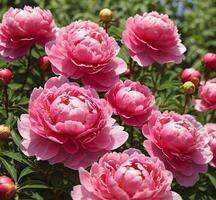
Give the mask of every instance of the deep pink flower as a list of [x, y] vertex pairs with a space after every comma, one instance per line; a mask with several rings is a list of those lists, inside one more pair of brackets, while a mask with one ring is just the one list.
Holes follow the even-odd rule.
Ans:
[[193, 103], [195, 107], [195, 109], [201, 112], [206, 112], [210, 110], [216, 110], [216, 78], [209, 80], [206, 82], [205, 83], [203, 82], [199, 88], [199, 95], [200, 99], [196, 99]]
[[214, 53], [208, 53], [204, 55], [202, 59], [203, 64], [207, 67], [207, 68], [216, 70], [216, 54]]
[[32, 44], [36, 44], [44, 46], [46, 42], [50, 41], [50, 40], [54, 39], [55, 35], [55, 25], [50, 11], [43, 10], [38, 7], [33, 8], [29, 6], [25, 6], [24, 9], [11, 8], [4, 14], [2, 22], [0, 25], [0, 59], [4, 60], [9, 61], [15, 60], [25, 55], [28, 51], [31, 48]]
[[165, 63], [169, 63], [173, 62], [178, 64], [181, 63], [183, 58], [184, 58], [183, 54], [186, 50], [185, 46], [181, 43], [180, 36], [176, 27], [173, 23], [168, 17], [167, 15], [158, 14], [157, 12], [152, 12], [148, 13], [144, 13], [141, 17], [141, 15], [136, 15], [127, 19], [126, 25], [126, 29], [123, 33], [123, 42], [129, 50], [129, 54], [132, 58], [135, 61], [141, 66], [148, 66], [154, 63], [164, 64]]
[[194, 83], [196, 85], [198, 85], [199, 84], [201, 80], [201, 76], [200, 72], [195, 69], [196, 68], [190, 67], [192, 68], [187, 68], [182, 71], [181, 76], [181, 81], [184, 83], [188, 81], [190, 81]]
[[129, 80], [127, 80], [123, 83], [122, 81], [117, 83], [116, 84], [111, 90], [109, 90], [105, 97], [114, 109], [116, 115], [117, 113], [123, 121], [128, 125], [140, 127], [147, 121], [151, 114], [154, 107], [155, 100], [154, 97], [148, 87], [142, 85], [138, 82], [133, 82]]
[[210, 137], [209, 145], [213, 154], [213, 158], [211, 162], [210, 161], [210, 165], [216, 168], [216, 124], [214, 123], [215, 124], [211, 123], [209, 123], [205, 125], [205, 128]]
[[34, 89], [30, 98], [29, 109], [29, 113], [22, 115], [18, 123], [18, 129], [23, 139], [21, 145], [22, 151], [28, 156], [35, 156], [39, 160], [48, 160], [50, 164], [53, 164], [62, 162], [65, 166], [73, 169], [77, 169], [81, 166], [86, 167], [88, 166], [98, 159], [98, 157], [111, 150], [119, 147], [128, 139], [128, 133], [124, 132], [122, 127], [115, 123], [115, 120], [111, 118], [112, 110], [108, 103], [104, 99], [100, 99], [95, 91], [89, 87], [83, 88], [75, 83], [69, 83], [67, 79], [62, 77], [55, 77], [48, 80], [43, 88]]
[[134, 149], [130, 149], [122, 153], [109, 153], [105, 154], [101, 159], [100, 157], [99, 163], [94, 163], [91, 168], [90, 173], [82, 168], [79, 171], [81, 185], [78, 185], [73, 188], [71, 195], [74, 200], [135, 200], [183, 200], [177, 193], [171, 191], [172, 173], [166, 170], [163, 164], [159, 159], [155, 158], [147, 157]]
[[81, 78], [82, 82], [86, 85], [90, 85], [97, 90], [104, 91], [108, 90], [111, 87], [119, 80], [119, 75], [126, 71], [127, 67], [126, 63], [121, 59], [116, 56], [119, 50], [118, 46], [114, 38], [108, 36], [104, 29], [100, 27], [96, 24], [92, 22], [88, 21], [76, 21], [65, 27], [59, 30], [58, 36], [55, 41], [51, 42], [46, 45], [46, 52], [48, 55], [49, 59], [53, 66], [52, 68], [54, 73], [63, 76], [72, 78], [77, 79]]
[[143, 134], [148, 139], [144, 141], [144, 146], [150, 155], [158, 157], [165, 163], [166, 169], [171, 171], [176, 179], [178, 183], [184, 186], [192, 186], [198, 181], [199, 177], [199, 173], [206, 173], [208, 164], [212, 158], [212, 153], [208, 145], [209, 139], [208, 135], [203, 126], [198, 122], [190, 115], [180, 115], [173, 112], [166, 112], [162, 114], [157, 110], [151, 117], [148, 122], [148, 124], [143, 126]]

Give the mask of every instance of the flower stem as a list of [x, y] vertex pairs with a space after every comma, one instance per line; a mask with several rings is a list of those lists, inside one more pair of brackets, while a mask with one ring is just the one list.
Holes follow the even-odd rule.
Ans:
[[191, 99], [191, 95], [187, 94], [185, 94], [185, 100], [183, 110], [183, 114], [186, 114], [188, 111], [188, 107]]
[[31, 59], [32, 48], [30, 48], [29, 53], [27, 59], [27, 67], [24, 77], [24, 81], [21, 88], [23, 90], [26, 84], [28, 77], [29, 73], [30, 73]]
[[9, 101], [7, 89], [7, 85], [5, 85], [4, 88], [4, 100], [5, 110], [7, 118], [8, 118], [9, 114]]

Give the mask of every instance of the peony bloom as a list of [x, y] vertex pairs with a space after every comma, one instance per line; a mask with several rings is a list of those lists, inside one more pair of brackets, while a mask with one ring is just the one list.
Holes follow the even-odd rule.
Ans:
[[208, 68], [211, 69], [216, 70], [216, 54], [214, 53], [208, 53], [204, 55], [202, 59], [203, 64]]
[[111, 90], [109, 90], [105, 97], [114, 109], [116, 115], [117, 113], [123, 121], [128, 125], [140, 127], [147, 121], [151, 114], [154, 107], [155, 101], [154, 97], [148, 87], [142, 85], [138, 82], [133, 82], [129, 80], [127, 80], [123, 83], [122, 81], [117, 83]]
[[194, 103], [195, 109], [201, 112], [206, 112], [210, 110], [216, 110], [216, 78], [209, 80], [205, 83], [201, 83], [203, 84], [199, 87], [199, 97], [202, 99], [198, 99], [194, 101]]
[[102, 91], [106, 91], [116, 83], [119, 79], [119, 75], [125, 72], [127, 68], [126, 63], [121, 59], [116, 57], [119, 50], [118, 46], [114, 38], [108, 36], [104, 29], [100, 27], [96, 24], [92, 22], [88, 21], [77, 21], [72, 23], [68, 26], [61, 29], [60, 30], [56, 39], [56, 40], [51, 42], [46, 45], [46, 52], [52, 65], [53, 65], [52, 69], [55, 74], [61, 75], [75, 79], [80, 79], [85, 85], [89, 85], [97, 90]]
[[74, 200], [120, 200], [181, 200], [183, 199], [176, 193], [171, 191], [172, 173], [166, 170], [163, 163], [159, 159], [147, 157], [133, 149], [130, 149], [122, 153], [109, 153], [105, 154], [101, 159], [100, 157], [99, 163], [94, 163], [91, 168], [90, 173], [82, 168], [80, 168], [79, 172], [81, 185], [78, 185], [73, 188], [71, 195]]
[[129, 54], [132, 58], [135, 61], [141, 66], [148, 66], [154, 63], [164, 64], [165, 63], [171, 63], [173, 62], [178, 64], [181, 63], [183, 58], [184, 58], [183, 54], [186, 50], [185, 46], [181, 43], [180, 36], [178, 32], [177, 28], [173, 23], [168, 17], [167, 15], [158, 14], [157, 12], [152, 12], [148, 13], [144, 13], [143, 16], [137, 15], [133, 17], [128, 18], [126, 25], [126, 29], [123, 33], [123, 42], [125, 46], [129, 49]]
[[157, 110], [151, 117], [148, 122], [148, 125], [143, 125], [143, 134], [148, 139], [144, 141], [144, 146], [148, 152], [152, 156], [159, 157], [163, 161], [165, 165], [167, 170], [170, 170], [178, 183], [184, 186], [192, 186], [198, 181], [199, 177], [199, 173], [206, 173], [208, 164], [212, 158], [212, 154], [208, 144], [210, 138], [208, 137], [207, 133], [202, 125], [198, 122], [190, 115], [180, 115], [173, 112], [166, 112], [162, 114]]
[[213, 158], [211, 162], [210, 163], [211, 166], [216, 168], [216, 124], [210, 123], [208, 124], [207, 125], [206, 123], [205, 128], [210, 137], [210, 140], [209, 145], [213, 154], [214, 157]]
[[187, 68], [182, 71], [181, 76], [181, 81], [184, 83], [188, 81], [190, 81], [194, 83], [196, 85], [198, 85], [199, 84], [201, 80], [201, 76], [200, 72], [196, 70], [197, 69], [190, 67], [192, 68]]
[[0, 25], [0, 59], [8, 61], [12, 61], [18, 59], [26, 54], [33, 44], [36, 44], [44, 46], [46, 42], [52, 40], [55, 36], [55, 25], [50, 11], [43, 10], [38, 7], [33, 8], [29, 6], [25, 6], [24, 9], [10, 8], [9, 11], [4, 14], [2, 22]]
[[90, 165], [99, 158], [98, 157], [109, 151], [119, 147], [128, 139], [128, 134], [124, 132], [122, 127], [115, 123], [115, 120], [111, 118], [112, 110], [108, 103], [104, 99], [100, 99], [95, 91], [89, 87], [83, 88], [75, 83], [69, 83], [67, 79], [62, 77], [55, 77], [49, 79], [45, 84], [44, 88], [34, 89], [30, 98], [29, 109], [29, 113], [22, 115], [18, 123], [18, 129], [23, 139], [21, 145], [21, 150], [28, 156], [35, 156], [39, 160], [48, 160], [50, 164], [61, 163], [72, 169], [77, 169], [80, 167], [86, 167]]

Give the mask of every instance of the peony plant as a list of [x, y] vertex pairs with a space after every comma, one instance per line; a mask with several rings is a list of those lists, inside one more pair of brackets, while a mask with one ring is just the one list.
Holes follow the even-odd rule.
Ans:
[[[184, 30], [178, 20], [174, 22], [172, 13], [168, 12], [170, 16], [158, 9], [135, 10], [136, 7], [130, 6], [130, 12], [118, 16], [117, 9], [104, 8], [98, 11], [98, 17], [89, 15], [77, 15], [72, 12], [73, 17], [60, 17], [64, 11], [58, 13], [56, 3], [46, 2], [37, 6], [16, 6], [6, 9], [2, 16], [0, 27], [0, 85], [2, 93], [0, 97], [0, 200], [16, 199], [55, 200], [61, 199], [86, 200], [180, 200], [215, 199], [216, 135], [215, 113], [216, 103], [215, 54], [202, 51], [197, 63], [189, 62], [190, 54], [186, 54], [186, 45], [189, 52], [194, 47], [187, 45]], [[51, 11], [42, 7], [51, 7]], [[72, 3], [75, 11], [77, 6]]]

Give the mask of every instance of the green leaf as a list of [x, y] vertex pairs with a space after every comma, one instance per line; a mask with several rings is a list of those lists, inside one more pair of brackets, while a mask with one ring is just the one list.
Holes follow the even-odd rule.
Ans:
[[208, 173], [206, 173], [206, 177], [207, 176], [214, 187], [216, 190], [216, 177], [215, 177]]
[[3, 154], [3, 155], [15, 160], [21, 163], [26, 164], [29, 166], [32, 166], [32, 163], [26, 159], [24, 158], [22, 154], [13, 152], [5, 151], [0, 153]]
[[18, 191], [20, 191], [26, 189], [51, 189], [47, 184], [41, 181], [37, 180], [30, 180], [28, 181], [27, 181], [23, 183], [18, 186]]
[[25, 176], [35, 172], [35, 170], [34, 172], [31, 168], [27, 167], [25, 168], [24, 168], [21, 172], [19, 176], [18, 181], [19, 183], [20, 179], [21, 179]]
[[10, 174], [14, 181], [17, 182], [17, 173], [15, 167], [11, 164], [7, 162], [4, 158], [0, 157], [0, 160], [9, 174]]
[[17, 146], [20, 146], [21, 140], [17, 133], [13, 130], [11, 132], [12, 138], [14, 142]]

